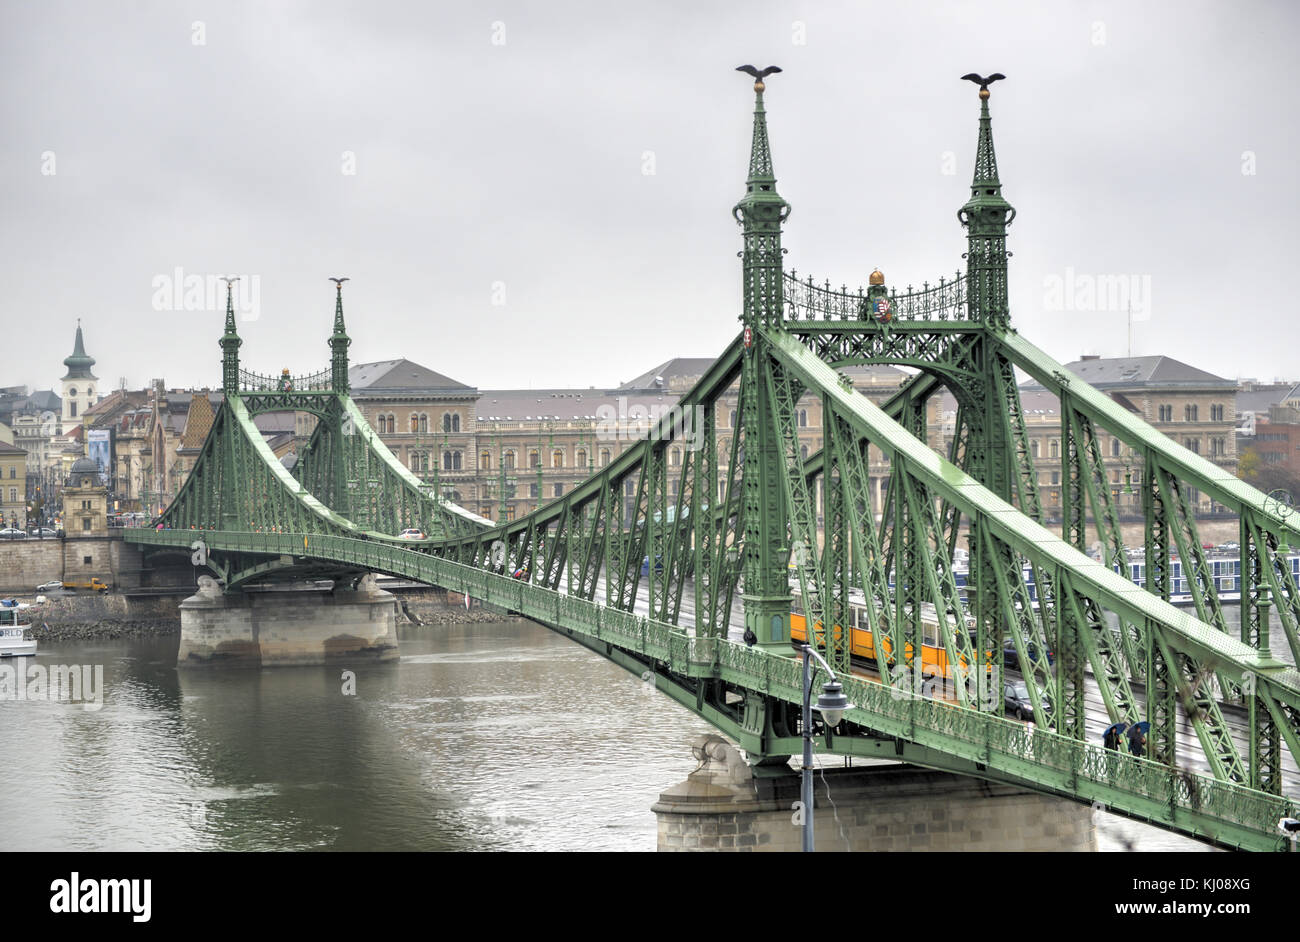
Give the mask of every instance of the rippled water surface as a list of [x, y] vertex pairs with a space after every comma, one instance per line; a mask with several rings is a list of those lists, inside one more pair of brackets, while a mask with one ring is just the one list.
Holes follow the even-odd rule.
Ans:
[[[35, 664], [102, 664], [107, 695], [100, 710], [59, 702], [0, 702], [0, 850], [489, 850], [655, 850], [656, 822], [650, 807], [664, 788], [680, 782], [694, 767], [689, 743], [712, 728], [628, 672], [538, 625], [515, 621], [403, 629], [401, 662], [354, 666], [356, 696], [343, 694], [342, 667], [182, 671], [175, 669], [177, 638], [43, 645]], [[1103, 849], [1192, 849], [1199, 846], [1145, 827], [1100, 816], [1098, 841]]]

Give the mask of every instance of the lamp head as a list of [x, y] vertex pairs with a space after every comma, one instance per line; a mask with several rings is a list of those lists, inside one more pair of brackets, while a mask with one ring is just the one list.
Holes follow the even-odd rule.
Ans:
[[841, 684], [837, 681], [829, 681], [823, 685], [823, 689], [817, 700], [815, 707], [822, 715], [828, 727], [836, 727], [842, 720], [844, 713], [853, 706], [844, 694]]

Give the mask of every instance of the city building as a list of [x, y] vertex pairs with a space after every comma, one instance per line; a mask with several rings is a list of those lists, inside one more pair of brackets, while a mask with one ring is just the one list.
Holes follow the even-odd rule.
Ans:
[[27, 523], [27, 452], [22, 448], [12, 444], [0, 442], [0, 516], [4, 526], [26, 529]]
[[102, 536], [107, 534], [107, 490], [101, 479], [101, 472], [98, 464], [87, 456], [74, 461], [62, 491], [64, 514], [63, 521], [65, 533], [69, 536]]
[[[1085, 356], [1065, 366], [1068, 371], [1107, 395], [1120, 406], [1181, 445], [1235, 474], [1238, 461], [1236, 435], [1236, 383], [1165, 356], [1110, 358]], [[1045, 517], [1056, 521], [1061, 516], [1061, 419], [1058, 400], [1039, 385], [1032, 382], [1021, 387], [1021, 397], [1031, 454], [1035, 462]], [[1141, 515], [1141, 461], [1126, 444], [1103, 428], [1095, 429], [1113, 497], [1122, 517]], [[1205, 495], [1192, 491], [1188, 496], [1198, 516], [1227, 512]]]
[[[487, 518], [511, 520], [565, 494], [596, 470], [607, 465], [647, 432], [650, 424], [678, 407], [679, 399], [712, 367], [713, 359], [679, 357], [667, 361], [613, 388], [476, 389], [405, 358], [355, 365], [349, 371], [353, 398], [382, 441], [405, 466], [450, 499]], [[853, 367], [843, 371], [860, 391], [879, 404], [897, 390], [908, 374], [891, 367]], [[823, 446], [821, 402], [807, 396], [797, 408], [801, 452], [805, 457]], [[720, 401], [717, 426], [720, 469], [728, 468], [739, 392], [734, 385]], [[883, 455], [875, 453], [871, 465], [871, 484], [877, 500], [884, 494], [889, 469]], [[690, 442], [668, 448], [669, 488], [675, 490], [674, 469], [680, 474]], [[942, 445], [938, 404], [932, 403], [929, 421], [933, 445]], [[686, 438], [696, 426], [693, 416], [673, 416]], [[314, 423], [300, 419], [295, 429], [301, 437], [308, 434]]]

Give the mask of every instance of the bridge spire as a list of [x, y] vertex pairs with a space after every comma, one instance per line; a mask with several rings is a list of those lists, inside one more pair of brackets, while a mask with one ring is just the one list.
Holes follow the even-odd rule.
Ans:
[[765, 89], [764, 76], [781, 71], [778, 67], [770, 66], [760, 72], [752, 66], [742, 66], [737, 69], [754, 76], [755, 105], [752, 142], [746, 193], [733, 209], [733, 216], [741, 226], [744, 234], [744, 262], [745, 284], [743, 319], [746, 327], [780, 324], [783, 308], [782, 267], [780, 237], [782, 223], [788, 218], [791, 207], [777, 192], [767, 130], [763, 96]]
[[981, 105], [977, 151], [970, 198], [958, 212], [958, 219], [968, 231], [968, 297], [975, 317], [995, 326], [1008, 326], [1006, 230], [1015, 217], [1016, 211], [1002, 196], [996, 161], [988, 102], [990, 96], [988, 84], [1006, 78], [999, 72], [985, 78], [972, 73], [962, 77], [980, 85], [979, 94]]
[[347, 393], [350, 389], [348, 373], [348, 359], [347, 350], [350, 344], [350, 339], [346, 333], [342, 301], [342, 286], [349, 278], [344, 277], [329, 279], [335, 282], [337, 291], [336, 307], [333, 332], [328, 342], [332, 352], [331, 365], [331, 386], [335, 393]]
[[237, 394], [239, 387], [239, 361], [238, 350], [242, 342], [237, 333], [233, 303], [233, 285], [239, 278], [224, 277], [227, 287], [227, 306], [224, 333], [219, 342], [223, 355], [223, 392], [228, 397]]
[[783, 276], [781, 228], [791, 208], [777, 192], [770, 151], [763, 98], [765, 76], [782, 71], [774, 65], [760, 71], [749, 65], [738, 68], [754, 77], [755, 105], [751, 154], [745, 194], [732, 211], [743, 232], [743, 322], [745, 351], [742, 361], [738, 436], [743, 439], [744, 457], [741, 481], [743, 496], [740, 529], [743, 553], [745, 640], [780, 654], [789, 654], [791, 602], [788, 563], [790, 553], [789, 511], [784, 498], [784, 466], [777, 432], [776, 407], [766, 392], [768, 364], [760, 328], [780, 328], [783, 311]]

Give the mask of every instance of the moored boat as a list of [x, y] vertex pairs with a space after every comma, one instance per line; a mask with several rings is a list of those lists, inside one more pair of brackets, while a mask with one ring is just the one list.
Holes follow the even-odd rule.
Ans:
[[25, 632], [29, 626], [22, 623], [20, 616], [23, 606], [0, 606], [0, 657], [21, 656], [32, 656], [36, 654], [38, 641], [26, 637]]

